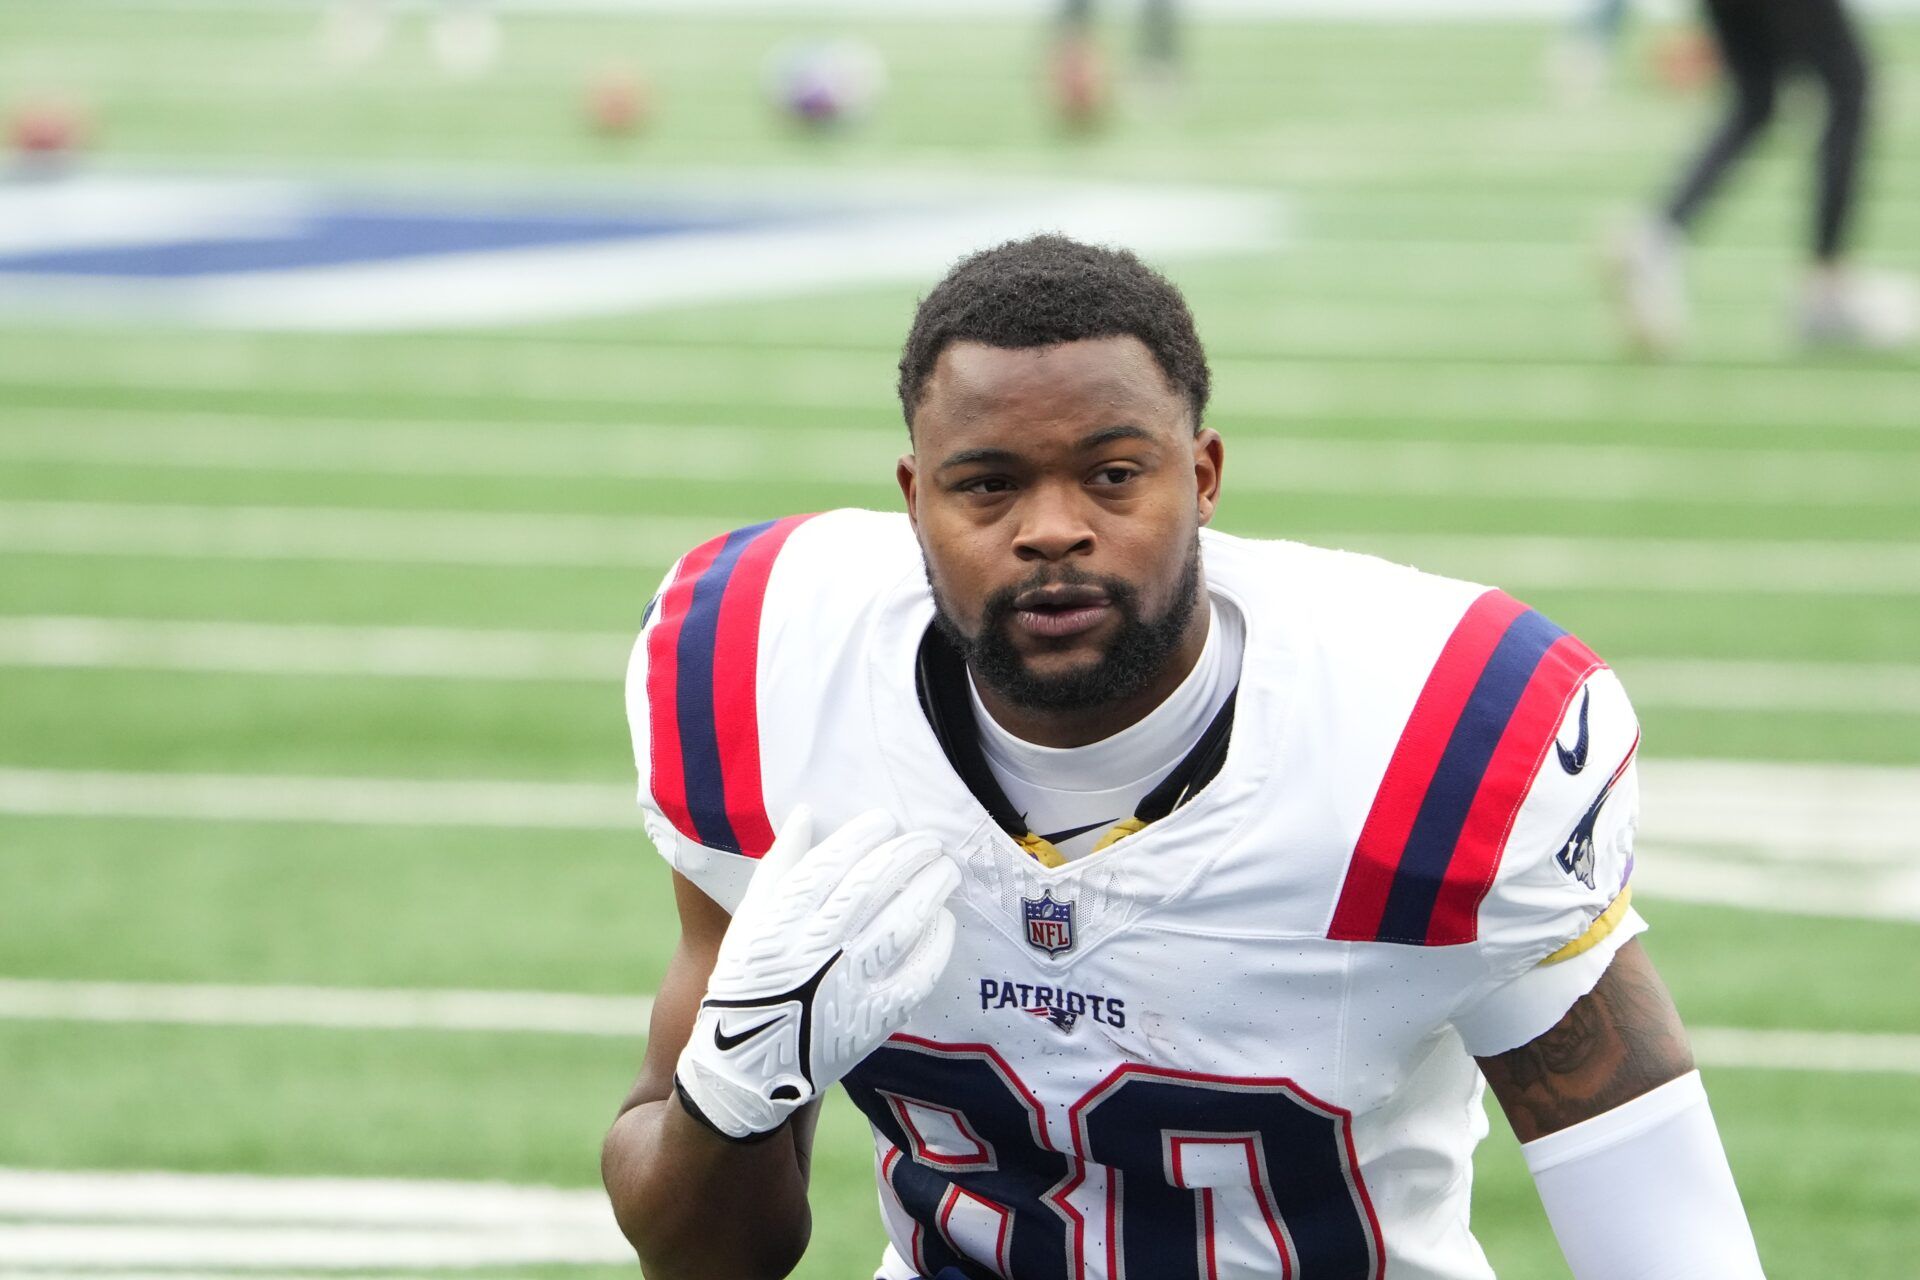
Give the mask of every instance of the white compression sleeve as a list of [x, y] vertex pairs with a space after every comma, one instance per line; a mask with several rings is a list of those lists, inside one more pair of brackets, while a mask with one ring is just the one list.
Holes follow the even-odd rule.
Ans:
[[1763, 1280], [1762, 1268], [1698, 1071], [1691, 1072], [1598, 1116], [1524, 1144], [1522, 1148], [1556, 1236], [1576, 1280]]

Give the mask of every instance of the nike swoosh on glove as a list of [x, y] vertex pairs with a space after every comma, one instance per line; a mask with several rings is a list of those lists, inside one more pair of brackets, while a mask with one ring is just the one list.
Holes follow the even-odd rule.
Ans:
[[902, 1025], [932, 990], [951, 957], [956, 923], [945, 903], [960, 882], [959, 869], [930, 834], [899, 834], [892, 816], [877, 810], [861, 815], [814, 845], [810, 810], [802, 805], [791, 815], [756, 873], [725, 934], [691, 1035], [677, 1062], [676, 1086], [690, 1113], [726, 1138], [748, 1142], [773, 1133], [800, 1107], [816, 1098]]

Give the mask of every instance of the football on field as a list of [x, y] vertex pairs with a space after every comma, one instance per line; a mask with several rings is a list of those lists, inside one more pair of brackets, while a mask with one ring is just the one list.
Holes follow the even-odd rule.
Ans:
[[844, 39], [799, 42], [778, 48], [768, 62], [767, 88], [774, 107], [790, 118], [812, 127], [828, 126], [857, 119], [869, 113], [885, 88], [885, 65], [877, 50], [862, 40]]

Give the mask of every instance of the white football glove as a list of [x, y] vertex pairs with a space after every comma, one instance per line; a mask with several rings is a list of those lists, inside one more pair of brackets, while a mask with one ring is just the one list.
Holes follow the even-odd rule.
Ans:
[[786, 821], [726, 930], [693, 1031], [677, 1062], [676, 1083], [682, 1102], [695, 1117], [727, 1138], [747, 1142], [775, 1132], [795, 1110], [816, 1098], [907, 1021], [914, 1008], [930, 993], [952, 954], [956, 921], [943, 904], [961, 881], [958, 868], [930, 834], [897, 835], [893, 817], [878, 809], [859, 816], [814, 846], [810, 810], [802, 805]]

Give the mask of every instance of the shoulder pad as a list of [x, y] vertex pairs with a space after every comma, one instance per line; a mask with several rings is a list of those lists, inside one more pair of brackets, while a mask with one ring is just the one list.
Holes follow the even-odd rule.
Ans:
[[659, 811], [683, 837], [706, 848], [758, 858], [771, 846], [774, 836], [762, 792], [757, 671], [763, 605], [774, 564], [790, 534], [812, 516], [794, 516], [735, 530], [695, 548], [683, 558], [658, 598], [645, 638], [649, 792]]
[[[1499, 591], [1489, 590], [1475, 599], [1458, 621], [1425, 680], [1397, 741], [1356, 844], [1328, 934], [1336, 940], [1446, 945], [1474, 942], [1479, 934], [1479, 914], [1521, 810], [1579, 692], [1604, 664], [1586, 645], [1535, 611]], [[1609, 705], [1608, 743], [1616, 736], [1617, 709]], [[1611, 760], [1599, 772], [1603, 778], [1614, 769]]]

